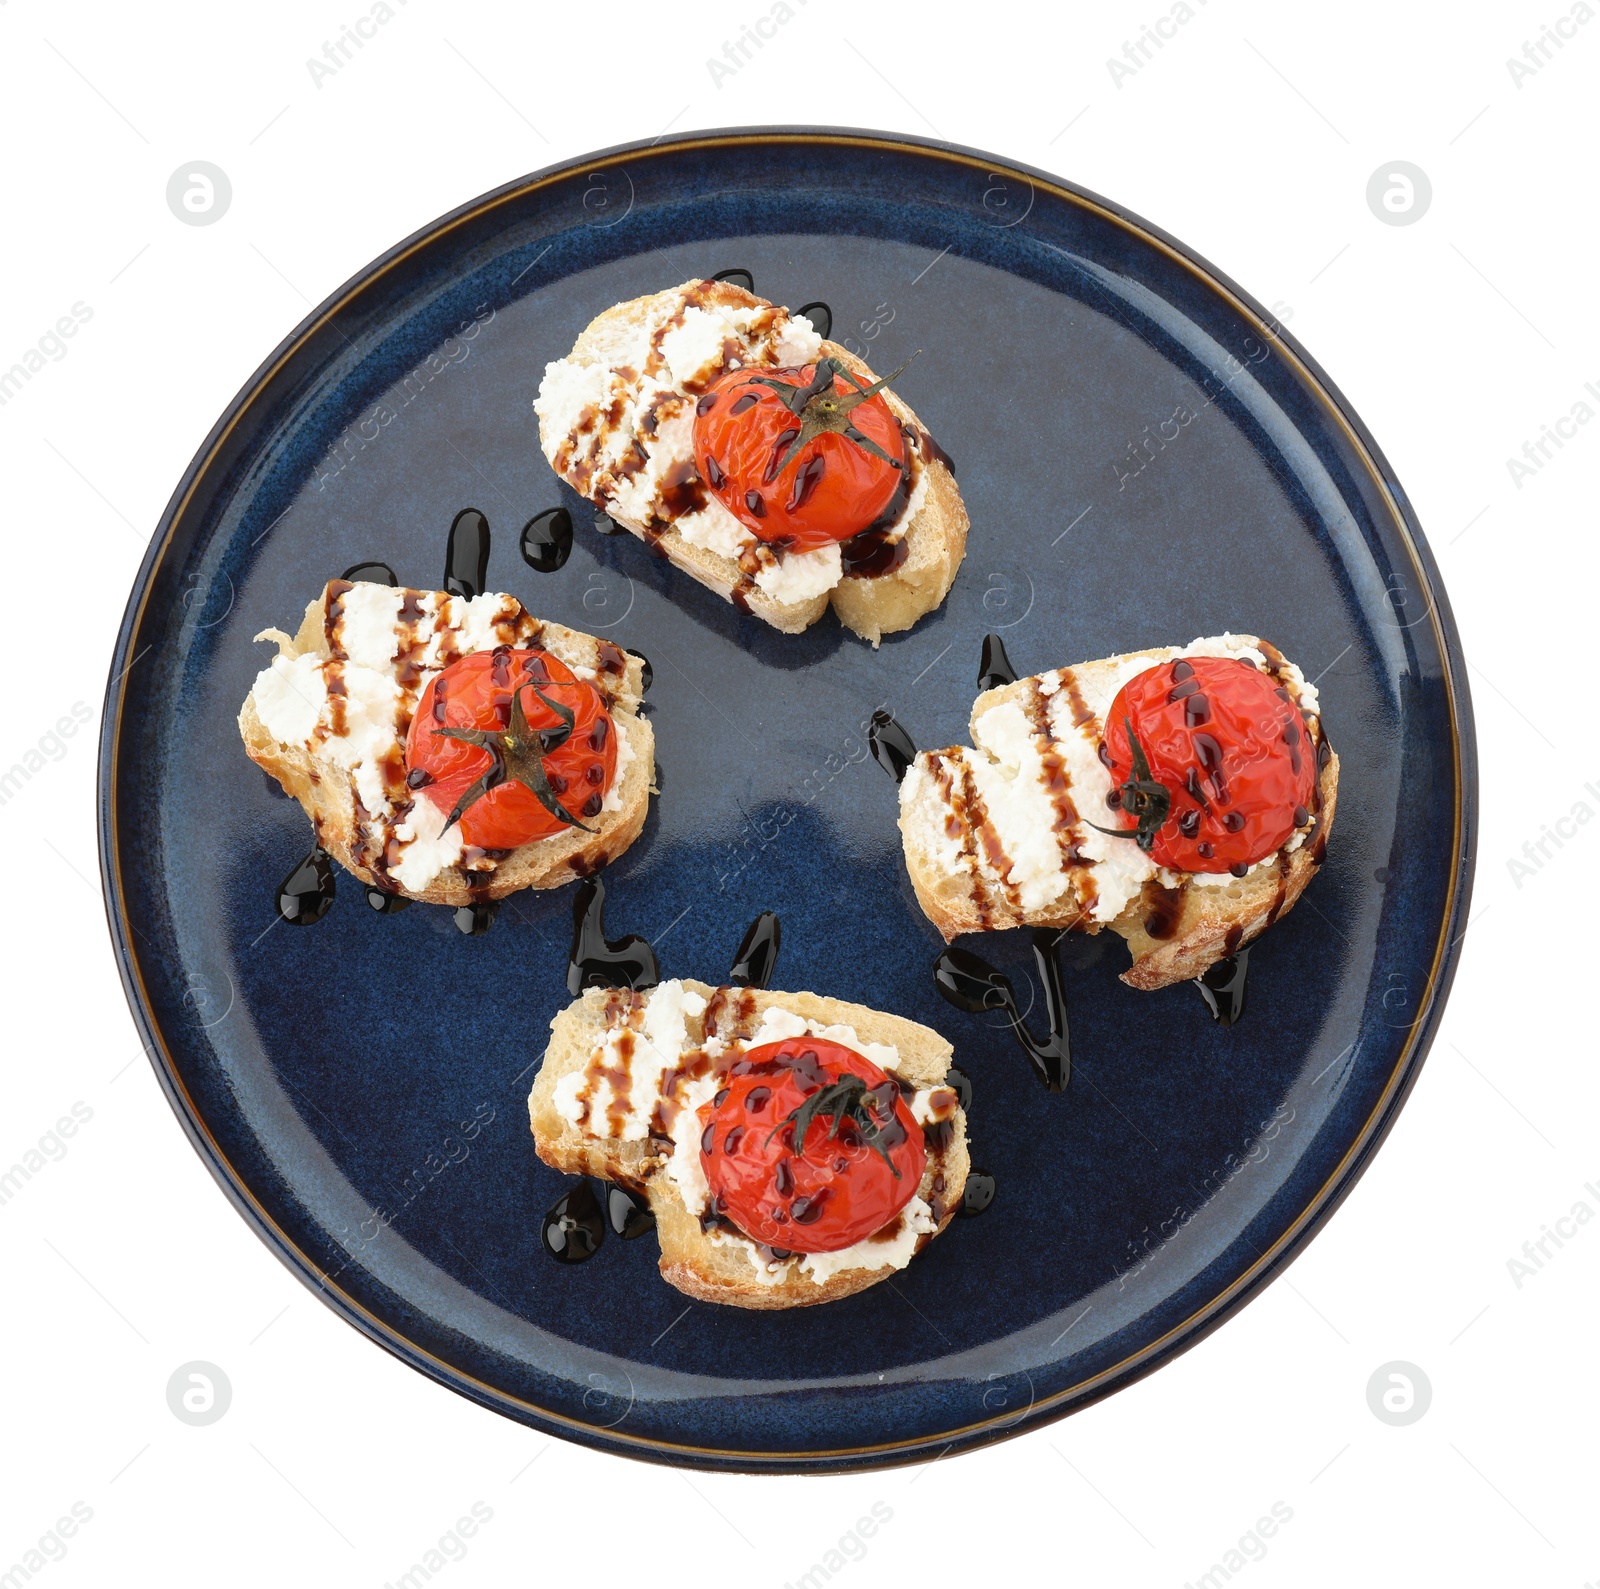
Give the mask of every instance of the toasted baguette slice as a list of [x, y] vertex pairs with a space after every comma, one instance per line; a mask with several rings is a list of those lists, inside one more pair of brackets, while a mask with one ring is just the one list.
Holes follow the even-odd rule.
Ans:
[[[247, 753], [305, 808], [321, 846], [364, 884], [414, 900], [457, 906], [496, 900], [523, 889], [554, 888], [597, 870], [629, 847], [644, 825], [654, 778], [653, 729], [641, 714], [642, 660], [606, 641], [533, 618], [513, 596], [487, 593], [470, 601], [434, 592], [334, 580], [309, 604], [296, 637], [271, 629], [255, 638], [278, 642], [278, 657], [259, 676], [237, 720]], [[621, 735], [617, 772], [600, 816], [585, 821], [592, 834], [574, 828], [502, 853], [463, 846], [458, 829], [444, 830], [445, 811], [405, 782], [404, 743], [416, 705], [432, 676], [457, 657], [502, 645], [543, 647], [597, 687]], [[336, 710], [347, 732], [334, 733]]]
[[[670, 1284], [700, 1300], [754, 1309], [776, 1309], [819, 1304], [851, 1295], [893, 1274], [947, 1225], [960, 1206], [969, 1168], [965, 1116], [948, 1093], [941, 1102], [950, 1109], [942, 1143], [930, 1140], [927, 1164], [917, 1195], [929, 1210], [912, 1249], [900, 1215], [889, 1227], [903, 1249], [897, 1262], [865, 1262], [812, 1279], [800, 1255], [759, 1271], [751, 1256], [766, 1251], [737, 1233], [704, 1226], [670, 1170], [675, 1147], [672, 1126], [696, 1165], [700, 1130], [696, 1111], [755, 1036], [767, 1009], [780, 1009], [824, 1027], [850, 1026], [861, 1043], [888, 1045], [898, 1052], [892, 1073], [921, 1090], [941, 1087], [953, 1052], [941, 1035], [910, 1020], [818, 995], [711, 986], [687, 980], [661, 985], [671, 998], [695, 994], [706, 1003], [698, 1014], [688, 997], [681, 1052], [663, 1055], [671, 1100], [663, 1107], [653, 1065], [645, 1075], [651, 1044], [638, 1044], [628, 1105], [635, 1113], [634, 1136], [596, 1135], [589, 1126], [619, 1130], [592, 1062], [612, 1029], [628, 1023], [642, 1030], [649, 994], [591, 988], [552, 1021], [552, 1037], [528, 1101], [536, 1151], [547, 1164], [565, 1173], [597, 1175], [646, 1195], [657, 1222], [661, 1273]], [[580, 1126], [560, 1107], [563, 1080], [575, 1077], [589, 1123]], [[712, 1031], [729, 1046], [714, 1058], [704, 1055], [703, 1046]], [[878, 1238], [869, 1238], [859, 1255], [868, 1260]]]
[[694, 400], [736, 360], [745, 367], [799, 365], [832, 355], [870, 385], [876, 375], [843, 347], [819, 338], [808, 322], [728, 282], [693, 281], [609, 308], [588, 325], [567, 358], [549, 365], [536, 403], [545, 457], [573, 488], [704, 586], [785, 633], [799, 633], [820, 619], [831, 602], [843, 623], [876, 646], [883, 635], [906, 630], [943, 602], [964, 556], [968, 519], [947, 458], [930, 440], [911, 408], [890, 390], [883, 394], [896, 418], [909, 427], [907, 451], [915, 482], [902, 527], [907, 554], [896, 569], [878, 578], [841, 577], [836, 548], [803, 556], [773, 553], [748, 533], [704, 487], [694, 467], [692, 433]]
[[[1336, 811], [1339, 764], [1323, 736], [1316, 691], [1275, 647], [1251, 635], [1224, 635], [1179, 648], [1157, 648], [1053, 671], [986, 691], [974, 702], [969, 727], [975, 745], [920, 753], [900, 786], [900, 823], [907, 865], [918, 903], [947, 941], [962, 933], [1025, 926], [1068, 928], [1093, 934], [1108, 926], [1128, 941], [1134, 964], [1121, 979], [1134, 988], [1152, 990], [1190, 979], [1252, 940], [1291, 908], [1322, 861]], [[1243, 876], [1174, 873], [1156, 865], [1128, 840], [1097, 832], [1089, 823], [1103, 820], [1112, 778], [1097, 756], [1104, 736], [1103, 718], [1124, 683], [1150, 666], [1188, 655], [1246, 657], [1272, 674], [1303, 712], [1312, 749], [1319, 755], [1318, 806], [1311, 826]]]

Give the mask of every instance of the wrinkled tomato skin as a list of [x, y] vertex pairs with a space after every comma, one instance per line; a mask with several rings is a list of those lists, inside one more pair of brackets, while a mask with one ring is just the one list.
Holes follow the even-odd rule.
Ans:
[[[1114, 791], [1134, 775], [1126, 724], [1130, 718], [1153, 775], [1171, 795], [1170, 815], [1155, 836], [1150, 858], [1174, 871], [1220, 873], [1254, 864], [1279, 850], [1309, 818], [1315, 806], [1317, 750], [1298, 707], [1274, 679], [1246, 660], [1197, 656], [1160, 664], [1134, 677], [1121, 689], [1105, 721], [1105, 740]], [[1117, 826], [1116, 814], [1103, 826]]]
[[[869, 1059], [842, 1045], [808, 1035], [752, 1049], [732, 1067], [716, 1100], [701, 1107], [701, 1155], [713, 1198], [712, 1207], [755, 1241], [793, 1252], [832, 1252], [851, 1246], [887, 1226], [917, 1191], [926, 1161], [924, 1138], [893, 1080]], [[789, 1116], [812, 1094], [847, 1072], [858, 1075], [883, 1103], [869, 1106], [883, 1133], [889, 1163], [861, 1138], [850, 1121], [832, 1138], [833, 1117], [819, 1116], [810, 1121], [803, 1144], [795, 1144]]]
[[[815, 364], [801, 368], [736, 369], [725, 372], [698, 401], [694, 423], [696, 471], [709, 490], [753, 534], [776, 549], [809, 552], [852, 537], [874, 524], [885, 513], [907, 475], [905, 437], [881, 393], [859, 404], [850, 413], [850, 422], [900, 466], [876, 456], [841, 434], [824, 433], [812, 439], [774, 474], [773, 465], [788, 449], [802, 422], [777, 392], [753, 378], [766, 375], [804, 389], [815, 375]], [[841, 396], [859, 390], [842, 376], [835, 376], [834, 391]]]
[[[513, 691], [520, 690], [526, 719], [534, 729], [557, 727], [561, 719], [533, 693], [532, 684], [574, 713], [574, 729], [566, 743], [544, 758], [545, 775], [556, 798], [575, 818], [591, 826], [616, 772], [617, 733], [598, 691], [547, 650], [499, 648], [462, 657], [429, 680], [418, 703], [406, 740], [407, 774], [427, 774], [418, 793], [448, 814], [465, 790], [493, 764], [490, 752], [485, 748], [438, 736], [441, 727], [501, 730], [509, 724]], [[458, 821], [464, 843], [486, 849], [510, 849], [569, 829], [522, 783], [510, 779], [474, 802]]]

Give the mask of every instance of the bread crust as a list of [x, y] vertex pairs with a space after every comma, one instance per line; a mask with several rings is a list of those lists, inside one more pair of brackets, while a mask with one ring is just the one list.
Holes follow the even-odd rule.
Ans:
[[[773, 1284], [760, 1282], [744, 1249], [703, 1230], [664, 1168], [665, 1158], [648, 1138], [635, 1141], [589, 1136], [563, 1117], [556, 1107], [556, 1086], [563, 1076], [584, 1069], [628, 993], [591, 988], [552, 1020], [552, 1037], [529, 1097], [530, 1122], [539, 1158], [562, 1173], [595, 1175], [645, 1195], [655, 1216], [661, 1250], [659, 1270], [670, 1285], [699, 1300], [763, 1311], [815, 1305], [850, 1296], [898, 1272], [894, 1266], [841, 1270], [820, 1283], [805, 1276], [797, 1264]], [[901, 1017], [809, 993], [739, 990], [741, 1018], [734, 1031], [749, 1035], [759, 1025], [762, 1011], [775, 1004], [824, 1025], [849, 1024], [863, 1041], [895, 1045], [901, 1058], [900, 1074], [921, 1088], [943, 1083], [953, 1053], [950, 1044], [935, 1031]], [[943, 1231], [959, 1209], [969, 1168], [965, 1115], [958, 1107], [952, 1119], [952, 1136], [943, 1150], [931, 1150], [918, 1193], [931, 1207], [937, 1228], [919, 1238], [917, 1253]], [[718, 990], [685, 978], [682, 987], [709, 1000]], [[690, 1047], [702, 1040], [704, 1031], [696, 1017], [688, 1018]]]
[[[637, 838], [647, 818], [654, 779], [654, 740], [650, 722], [640, 714], [643, 680], [641, 659], [625, 651], [622, 673], [607, 673], [601, 666], [601, 641], [556, 623], [530, 621], [540, 644], [564, 661], [590, 670], [612, 716], [623, 724], [634, 757], [624, 771], [619, 794], [620, 808], [590, 820], [593, 834], [574, 828], [513, 849], [486, 874], [446, 866], [423, 890], [407, 890], [392, 873], [374, 868], [360, 833], [354, 784], [346, 771], [302, 745], [277, 741], [261, 721], [252, 689], [239, 714], [238, 725], [247, 754], [299, 802], [312, 822], [317, 841], [340, 865], [366, 885], [413, 900], [456, 907], [498, 900], [525, 889], [552, 889], [596, 871], [625, 851]], [[272, 630], [259, 637], [277, 638], [281, 655], [331, 656], [325, 620], [332, 582], [309, 605], [295, 638]], [[441, 594], [404, 590], [403, 597]]]
[[[831, 604], [844, 624], [876, 647], [884, 635], [905, 631], [944, 602], [964, 556], [969, 521], [955, 478], [942, 453], [919, 442], [919, 462], [927, 477], [927, 491], [903, 534], [908, 553], [897, 569], [877, 578], [844, 577], [833, 589], [799, 601], [782, 603], [755, 585], [738, 561], [687, 541], [673, 524], [649, 526], [617, 511], [604, 490], [590, 490], [583, 470], [572, 466], [562, 473], [567, 482], [623, 527], [704, 586], [784, 633], [800, 633], [819, 620]], [[664, 302], [693, 291], [699, 303], [738, 308], [770, 307], [766, 301], [730, 283], [692, 281], [609, 308], [590, 322], [567, 357], [577, 363], [603, 363], [624, 330], [649, 324]], [[871, 368], [839, 344], [823, 339], [820, 355], [839, 359], [866, 385], [878, 378]], [[897, 419], [927, 435], [912, 408], [887, 388], [882, 394]], [[541, 439], [547, 458], [553, 457], [560, 442], [541, 417]]]
[[[1197, 977], [1218, 961], [1251, 943], [1293, 907], [1322, 863], [1337, 809], [1339, 757], [1330, 749], [1319, 775], [1320, 811], [1314, 836], [1291, 853], [1280, 852], [1276, 864], [1222, 884], [1199, 885], [1182, 873], [1175, 889], [1152, 878], [1111, 922], [1097, 922], [1070, 890], [1046, 907], [1024, 911], [1006, 897], [980, 893], [970, 871], [949, 869], [915, 840], [909, 815], [903, 808], [899, 822], [908, 874], [920, 908], [948, 943], [961, 934], [1028, 926], [1097, 933], [1105, 926], [1126, 940], [1134, 963], [1120, 977], [1128, 986], [1149, 992]], [[1023, 702], [1036, 686], [1032, 676], [985, 692], [974, 701], [969, 726], [993, 707], [1008, 701]], [[1114, 660], [1163, 657], [1166, 653], [1155, 648]]]

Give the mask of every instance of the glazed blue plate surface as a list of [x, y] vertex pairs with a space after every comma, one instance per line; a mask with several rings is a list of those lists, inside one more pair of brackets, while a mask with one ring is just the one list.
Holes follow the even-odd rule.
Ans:
[[[125, 981], [160, 1079], [199, 1152], [261, 1237], [348, 1321], [425, 1373], [498, 1412], [607, 1450], [710, 1468], [839, 1469], [915, 1459], [1031, 1427], [1106, 1393], [1193, 1343], [1280, 1271], [1359, 1175], [1413, 1082], [1445, 997], [1471, 880], [1475, 756], [1462, 662], [1443, 591], [1403, 493], [1365, 430], [1305, 353], [1242, 292], [1155, 228], [1053, 178], [964, 150], [865, 133], [763, 129], [612, 151], [489, 194], [400, 245], [328, 301], [272, 356], [219, 423], [174, 496], [135, 585], [112, 668], [101, 762], [103, 877]], [[640, 840], [607, 870], [609, 932], [652, 938], [666, 974], [722, 981], [747, 923], [764, 908], [782, 916], [777, 985], [868, 1003], [938, 1027], [973, 1080], [972, 1152], [998, 1191], [890, 1281], [826, 1309], [754, 1313], [691, 1302], [660, 1279], [653, 1235], [564, 1268], [541, 1251], [541, 1217], [569, 1183], [535, 1158], [524, 1103], [564, 986], [575, 888], [514, 896], [486, 936], [464, 937], [443, 907], [376, 915], [346, 874], [330, 914], [310, 928], [277, 921], [276, 886], [310, 847], [308, 821], [242, 753], [235, 716], [270, 651], [251, 636], [297, 620], [326, 579], [365, 559], [388, 562], [403, 584], [437, 586], [452, 516], [470, 505], [492, 522], [489, 587], [650, 658], [661, 790]], [[1193, 986], [1140, 994], [1119, 983], [1127, 949], [1109, 932], [1065, 946], [1075, 1072], [1064, 1096], [1044, 1092], [1001, 1021], [944, 1005], [930, 975], [941, 940], [917, 909], [900, 855], [894, 784], [866, 753], [865, 721], [884, 706], [927, 748], [964, 741], [983, 635], [999, 632], [1021, 673], [1230, 630], [1267, 636], [1316, 679], [1343, 774], [1328, 865], [1253, 952], [1248, 1011], [1231, 1030], [1213, 1023]], [[875, 651], [827, 618], [787, 637], [720, 601], [628, 536], [606, 538], [543, 461], [531, 404], [544, 370], [607, 305], [737, 267], [772, 301], [830, 305], [835, 336], [884, 371], [922, 350], [897, 387], [954, 460], [972, 524], [967, 559], [943, 608]], [[574, 511], [577, 545], [560, 572], [536, 574], [517, 552], [524, 521], [561, 501]], [[1025, 934], [967, 940], [1037, 1000]]]

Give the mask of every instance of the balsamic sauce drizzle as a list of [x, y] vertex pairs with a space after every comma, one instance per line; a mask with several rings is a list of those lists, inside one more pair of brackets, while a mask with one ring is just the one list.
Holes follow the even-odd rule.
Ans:
[[521, 553], [527, 565], [542, 573], [554, 573], [564, 566], [571, 552], [573, 543], [573, 527], [570, 513], [565, 507], [557, 506], [537, 514], [527, 522], [521, 533]]
[[[993, 1201], [996, 1188], [995, 1176], [986, 1171], [970, 1165], [961, 1203], [957, 1211], [958, 1217], [972, 1217], [985, 1211]], [[950, 1065], [945, 1073], [944, 1084], [955, 1091], [960, 1109], [970, 1117], [973, 1101], [973, 1089], [970, 1077], [956, 1065]]]
[[1030, 933], [1035, 959], [1044, 988], [1049, 1034], [1044, 1040], [1036, 1039], [1026, 1026], [1009, 977], [972, 952], [955, 946], [944, 950], [933, 964], [934, 981], [941, 995], [956, 1008], [975, 1014], [998, 1008], [1005, 1012], [1012, 1032], [1042, 1082], [1050, 1092], [1063, 1092], [1070, 1080], [1071, 1064], [1064, 989], [1056, 949], [1062, 929], [1032, 929]]
[[715, 274], [711, 279], [718, 281], [731, 282], [749, 292], [754, 292], [753, 275], [749, 270], [741, 268], [730, 268]]
[[[598, 875], [584, 881], [574, 904], [574, 933], [567, 976], [568, 992], [576, 997], [589, 987], [624, 988], [640, 991], [655, 987], [660, 980], [658, 959], [647, 940], [634, 934], [615, 942], [605, 939], [604, 924], [605, 885]], [[601, 1246], [607, 1224], [620, 1239], [631, 1240], [655, 1228], [655, 1218], [644, 1197], [617, 1185], [600, 1181], [605, 1190], [604, 1211], [587, 1178], [580, 1180], [551, 1207], [542, 1224], [542, 1241], [550, 1255], [567, 1264], [585, 1261]]]
[[847, 541], [840, 543], [842, 567], [846, 576], [858, 578], [879, 578], [900, 566], [909, 555], [909, 545], [905, 535], [891, 541], [888, 527], [869, 527]]
[[388, 892], [368, 885], [364, 890], [366, 902], [372, 910], [380, 914], [396, 914], [406, 909], [411, 902], [407, 896]]
[[486, 516], [478, 509], [468, 508], [460, 511], [454, 518], [449, 533], [443, 587], [450, 595], [471, 599], [487, 589], [487, 568], [490, 549], [490, 528]]
[[649, 660], [642, 652], [633, 651], [627, 653], [638, 659], [641, 665], [641, 694], [648, 694], [653, 681], [653, 668]]
[[605, 885], [597, 875], [586, 880], [578, 892], [574, 906], [574, 932], [567, 976], [567, 991], [576, 998], [588, 987], [627, 988], [638, 991], [655, 987], [660, 981], [659, 963], [652, 947], [644, 938], [634, 934], [613, 942], [605, 938], [604, 924]]
[[381, 584], [394, 587], [399, 584], [398, 578], [389, 565], [380, 561], [370, 561], [359, 563], [346, 570], [340, 577], [344, 580], [352, 583], [361, 582]]
[[1214, 963], [1194, 983], [1212, 1016], [1221, 1025], [1228, 1028], [1239, 1020], [1245, 1010], [1249, 948], [1243, 948], [1233, 955]]
[[[999, 1008], [1005, 1012], [1013, 1035], [1049, 1091], [1062, 1092], [1070, 1081], [1071, 1065], [1066, 993], [1056, 949], [1066, 929], [1032, 928], [1030, 940], [1044, 995], [1049, 1034], [1041, 1041], [1025, 1025], [1010, 978], [977, 955], [963, 948], [947, 948], [934, 962], [935, 985], [947, 1002], [971, 1014]], [[1018, 676], [1000, 636], [991, 632], [983, 639], [977, 683], [981, 691], [1016, 682]], [[976, 1172], [989, 1188], [980, 1205], [962, 1212], [980, 1212], [993, 1198], [993, 1178]]]
[[766, 911], [757, 916], [749, 926], [737, 950], [729, 974], [729, 981], [732, 985], [762, 989], [769, 988], [781, 945], [781, 931], [779, 918], [774, 912]]
[[455, 908], [453, 915], [454, 923], [458, 930], [467, 936], [480, 936], [487, 932], [496, 920], [500, 907], [500, 901], [480, 901]]
[[992, 1204], [996, 1191], [996, 1179], [991, 1173], [971, 1166], [968, 1172], [958, 1216], [963, 1218], [976, 1216], [986, 1211]]
[[916, 746], [904, 729], [887, 710], [879, 709], [873, 712], [868, 733], [869, 748], [876, 762], [899, 784], [917, 755]]
[[333, 904], [335, 896], [335, 873], [329, 854], [318, 844], [281, 883], [277, 895], [277, 909], [283, 919], [293, 925], [309, 925], [320, 921]]

